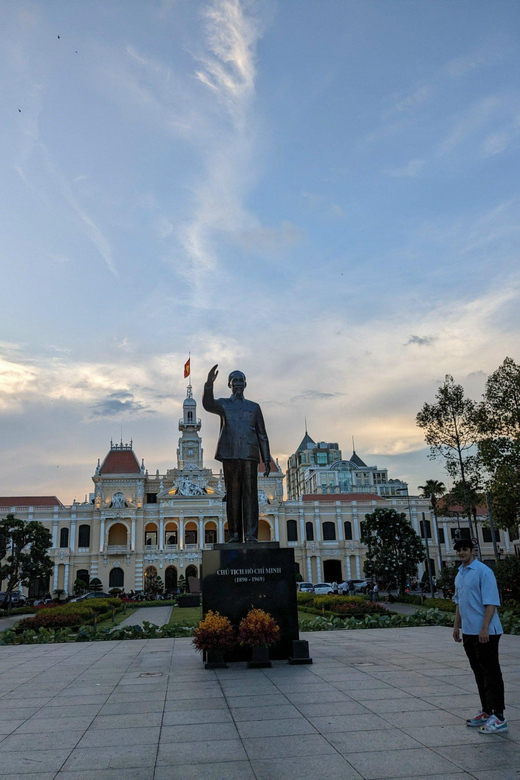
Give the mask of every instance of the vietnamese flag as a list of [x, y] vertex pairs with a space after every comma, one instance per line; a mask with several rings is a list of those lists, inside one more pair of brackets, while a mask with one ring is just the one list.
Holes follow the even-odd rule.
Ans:
[[184, 378], [187, 378], [190, 374], [190, 362], [191, 358], [190, 357], [184, 365]]

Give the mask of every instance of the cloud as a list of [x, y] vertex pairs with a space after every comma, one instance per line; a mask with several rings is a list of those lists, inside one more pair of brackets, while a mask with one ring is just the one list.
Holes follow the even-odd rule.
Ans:
[[313, 390], [307, 390], [302, 393], [294, 396], [289, 399], [289, 402], [292, 403], [300, 401], [312, 401], [319, 400], [321, 401], [331, 399], [340, 396], [344, 395], [344, 393], [338, 392], [332, 392], [332, 393]]
[[143, 403], [134, 399], [133, 393], [125, 392], [117, 392], [109, 395], [97, 403], [92, 408], [92, 415], [95, 417], [109, 417], [125, 415], [148, 414], [155, 414], [155, 411]]
[[420, 159], [412, 159], [405, 165], [399, 168], [384, 168], [381, 172], [382, 174], [397, 178], [404, 177], [417, 177], [424, 165], [424, 160]]
[[503, 128], [492, 133], [484, 140], [481, 146], [481, 156], [485, 158], [495, 156], [504, 152], [518, 140], [520, 136], [520, 113], [514, 117], [513, 121], [508, 124]]
[[413, 110], [427, 101], [432, 96], [432, 84], [426, 83], [419, 86], [411, 93], [403, 98], [398, 98], [388, 113], [393, 113], [408, 112]]
[[411, 335], [408, 340], [405, 344], [405, 346], [413, 344], [420, 346], [431, 346], [438, 338], [434, 336], [429, 336], [421, 337], [417, 335]]
[[474, 133], [479, 130], [491, 119], [495, 117], [498, 111], [502, 107], [503, 103], [502, 98], [492, 95], [477, 101], [456, 121], [452, 130], [439, 145], [437, 151], [437, 156], [445, 156], [449, 154], [458, 146]]

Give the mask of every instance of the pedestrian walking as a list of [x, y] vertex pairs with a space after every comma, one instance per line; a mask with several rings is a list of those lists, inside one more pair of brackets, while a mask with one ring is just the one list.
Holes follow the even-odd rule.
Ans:
[[374, 582], [372, 590], [372, 601], [374, 602], [378, 602], [379, 598], [379, 588], [377, 582]]
[[[456, 611], [453, 630], [453, 637], [456, 642], [462, 642], [477, 684], [481, 704], [481, 708], [475, 717], [467, 719], [466, 726], [477, 727], [479, 732], [483, 735], [508, 732], [508, 728], [504, 713], [504, 685], [499, 660], [499, 641], [503, 631], [496, 609], [500, 604], [498, 589], [494, 573], [489, 567], [477, 560], [473, 544], [470, 540], [460, 539], [455, 542], [454, 548], [458, 553], [461, 565], [455, 579], [455, 595]], [[462, 640], [459, 634], [462, 626]]]

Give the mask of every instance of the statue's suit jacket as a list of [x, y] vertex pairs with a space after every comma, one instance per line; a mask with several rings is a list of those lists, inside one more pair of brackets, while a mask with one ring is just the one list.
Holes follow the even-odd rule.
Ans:
[[243, 398], [239, 400], [235, 397], [214, 399], [212, 384], [204, 384], [203, 404], [204, 410], [220, 415], [220, 433], [215, 458], [220, 461], [231, 459], [248, 460], [259, 462], [261, 453], [262, 459], [265, 464], [270, 463], [270, 454], [269, 443], [260, 406], [256, 403]]

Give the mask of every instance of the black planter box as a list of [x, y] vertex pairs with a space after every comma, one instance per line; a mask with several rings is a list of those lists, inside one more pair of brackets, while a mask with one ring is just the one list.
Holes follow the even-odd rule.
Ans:
[[[235, 545], [231, 546], [222, 545], [221, 549], [202, 551], [202, 600], [204, 617], [209, 610], [226, 615], [237, 629], [240, 621], [251, 608], [260, 608], [271, 614], [280, 627], [280, 641], [269, 648], [269, 657], [274, 660], [287, 659], [293, 655], [293, 640], [299, 640], [295, 572], [293, 550], [265, 546], [261, 542], [246, 546]], [[247, 661], [252, 657], [250, 648], [240, 647], [226, 655], [228, 661]]]

